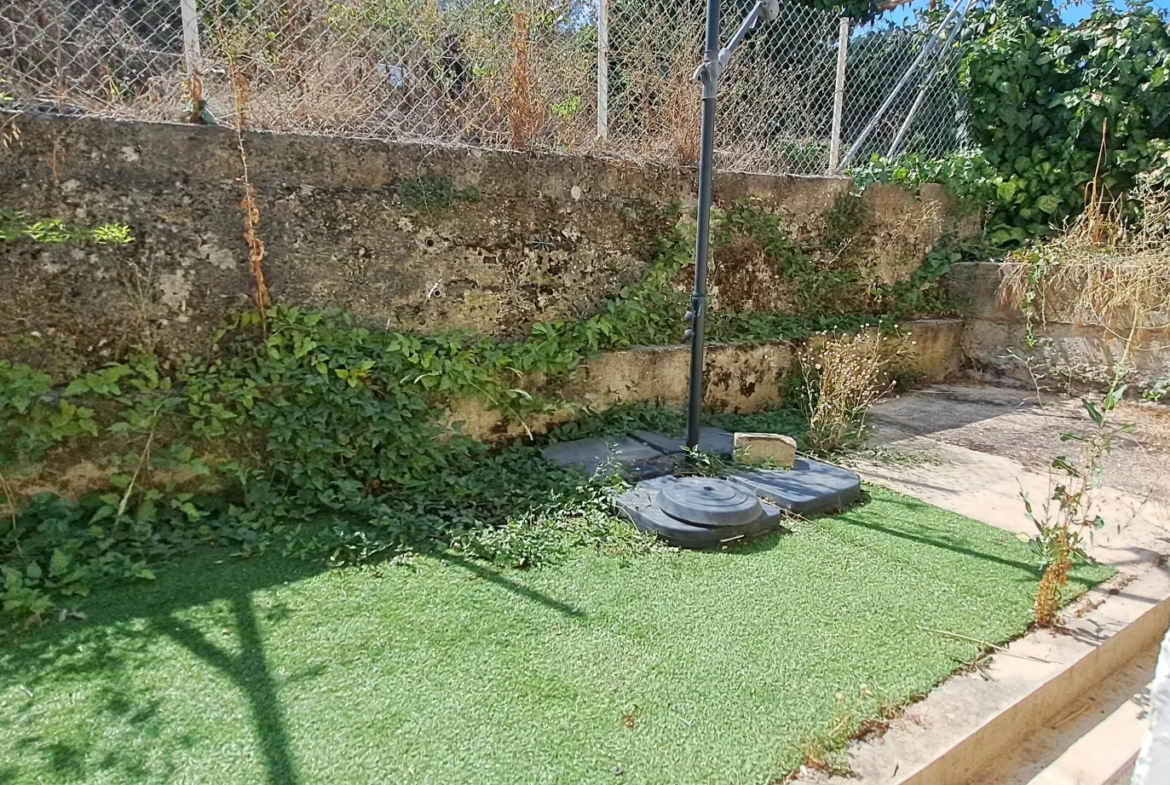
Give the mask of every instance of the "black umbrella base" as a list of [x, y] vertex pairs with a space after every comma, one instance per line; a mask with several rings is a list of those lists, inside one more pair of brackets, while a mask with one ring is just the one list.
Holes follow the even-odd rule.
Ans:
[[[861, 479], [852, 471], [798, 455], [791, 470], [735, 470], [720, 478], [685, 476], [689, 468], [679, 440], [648, 432], [636, 431], [625, 437], [587, 439], [553, 445], [543, 451], [545, 457], [565, 468], [575, 468], [591, 475], [618, 472], [635, 485], [615, 498], [616, 506], [641, 530], [657, 534], [671, 544], [689, 548], [710, 548], [779, 530], [786, 515], [812, 515], [839, 510], [861, 499]], [[730, 459], [732, 433], [704, 427], [699, 450]]]
[[[784, 519], [781, 509], [772, 504], [760, 501], [752, 494], [725, 480], [695, 477], [683, 478], [663, 476], [640, 482], [619, 496], [615, 502], [618, 509], [630, 519], [639, 530], [654, 533], [670, 544], [685, 548], [702, 549], [717, 547], [771, 532], [780, 528]], [[736, 494], [733, 498], [743, 506], [749, 506], [741, 500], [748, 499], [756, 506], [755, 514], [745, 518], [714, 522], [693, 521], [697, 517], [705, 517], [699, 511], [685, 507], [671, 507], [670, 494], [689, 481], [699, 481], [718, 492], [730, 487]], [[663, 509], [663, 502], [675, 515], [670, 514]]]

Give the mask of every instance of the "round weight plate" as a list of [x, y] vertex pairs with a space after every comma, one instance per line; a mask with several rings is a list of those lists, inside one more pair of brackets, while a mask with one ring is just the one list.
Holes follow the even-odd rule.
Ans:
[[732, 526], [752, 522], [764, 513], [756, 496], [725, 480], [697, 477], [686, 477], [667, 484], [658, 494], [658, 506], [664, 513], [683, 522], [707, 526]]

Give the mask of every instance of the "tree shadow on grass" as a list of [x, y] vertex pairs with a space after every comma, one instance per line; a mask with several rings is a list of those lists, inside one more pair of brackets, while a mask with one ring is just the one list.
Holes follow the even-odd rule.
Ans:
[[[1040, 571], [1034, 563], [1013, 560], [973, 547], [970, 541], [944, 531], [930, 531], [920, 527], [921, 534], [883, 525], [859, 514], [872, 499], [868, 493], [864, 493], [857, 504], [842, 511], [814, 515], [810, 520], [823, 520], [846, 524], [925, 545], [944, 549], [960, 555], [976, 558], [1019, 570], [1027, 575], [1027, 580], [1039, 580]], [[754, 555], [774, 548], [792, 534], [792, 524], [785, 521], [777, 531], [761, 535], [723, 548], [722, 552], [741, 555]], [[883, 499], [881, 503], [894, 504], [917, 513], [932, 507], [928, 504], [907, 499]], [[1085, 586], [1091, 586], [1093, 582], [1086, 582]]]
[[[832, 516], [838, 521], [920, 544], [939, 548], [1013, 569], [1022, 572], [1020, 580], [1027, 583], [1039, 581], [1041, 574], [1040, 566], [1034, 561], [1018, 561], [981, 550], [968, 540], [943, 531], [933, 531], [920, 526], [918, 534], [883, 525], [873, 520], [867, 520], [854, 513], [847, 512]], [[1069, 576], [1069, 586], [1078, 591], [1088, 589], [1098, 584], [1103, 579], [1079, 574], [1075, 569]], [[914, 499], [886, 498], [881, 502], [917, 512], [925, 508], [930, 509], [931, 505]], [[870, 497], [866, 493], [864, 499], [868, 501]], [[1004, 534], [1011, 535], [1006, 530], [1002, 530]]]
[[834, 517], [837, 521], [924, 545], [941, 548], [959, 554], [991, 562], [1027, 573], [1031, 580], [1039, 579], [1039, 572], [1035, 564], [1008, 559], [965, 546], [965, 541], [942, 532], [935, 536], [918, 535], [881, 525], [873, 521], [867, 521], [855, 516], [845, 514]]
[[[326, 570], [325, 564], [268, 556], [243, 561], [216, 549], [169, 563], [154, 582], [105, 586], [84, 602], [87, 621], [48, 622], [42, 627], [8, 640], [0, 651], [0, 694], [14, 697], [0, 716], [0, 735], [19, 733], [26, 720], [45, 710], [38, 693], [60, 689], [63, 682], [75, 686], [86, 696], [76, 709], [77, 739], [58, 740], [34, 732], [18, 738], [17, 747], [28, 753], [26, 760], [0, 768], [0, 785], [49, 774], [51, 779], [86, 781], [104, 773], [124, 782], [175, 775], [178, 755], [201, 741], [167, 723], [163, 699], [144, 689], [137, 675], [159, 654], [158, 641], [169, 639], [228, 680], [246, 702], [268, 785], [298, 785], [297, 764], [280, 697], [281, 688], [322, 675], [322, 665], [279, 679], [271, 671], [262, 626], [285, 621], [292, 613], [286, 606], [258, 610], [253, 595], [272, 586], [303, 581]], [[447, 553], [441, 558], [493, 585], [574, 619], [585, 618], [584, 611], [525, 585], [486, 564]], [[229, 649], [183, 615], [186, 610], [222, 603], [236, 646]], [[96, 722], [101, 729], [118, 728], [108, 738], [80, 728]], [[147, 743], [130, 745], [109, 740], [127, 734]]]
[[572, 618], [583, 619], [587, 615], [581, 610], [511, 579], [499, 571], [483, 563], [470, 560], [452, 553], [445, 553], [442, 558], [447, 562], [462, 568], [479, 578], [524, 598], [549, 608]]
[[[246, 700], [269, 785], [296, 785], [298, 778], [278, 693], [280, 686], [269, 667], [252, 593], [273, 585], [303, 579], [323, 570], [321, 565], [271, 558], [227, 564], [222, 552], [210, 552], [172, 563], [153, 584], [109, 586], [86, 603], [87, 622], [51, 623], [13, 641], [0, 655], [0, 681], [19, 680], [26, 702], [11, 702], [10, 719], [41, 712], [37, 697], [50, 684], [72, 683], [89, 698], [77, 707], [87, 715], [77, 719], [118, 727], [147, 744], [105, 746], [80, 729], [75, 734], [83, 744], [29, 734], [17, 743], [39, 761], [35, 771], [72, 781], [87, 781], [102, 771], [128, 781], [154, 777], [174, 770], [173, 754], [198, 742], [186, 732], [174, 733], [164, 720], [162, 699], [144, 691], [135, 675], [159, 653], [155, 644], [163, 638], [173, 641], [227, 678]], [[228, 653], [180, 615], [181, 611], [219, 601], [227, 604], [239, 653]], [[10, 767], [13, 782], [36, 773]], [[320, 675], [319, 671], [292, 675], [285, 684]], [[278, 621], [289, 612], [276, 608], [265, 620]], [[0, 716], [0, 734], [10, 721], [14, 729], [21, 723]]]
[[268, 785], [295, 785], [299, 782], [278, 693], [278, 686], [268, 666], [264, 645], [251, 594], [242, 591], [229, 599], [240, 650], [238, 654], [231, 654], [210, 641], [198, 629], [174, 616], [153, 619], [150, 626], [158, 633], [167, 636], [228, 678], [247, 699], [252, 715], [252, 722], [264, 760]]

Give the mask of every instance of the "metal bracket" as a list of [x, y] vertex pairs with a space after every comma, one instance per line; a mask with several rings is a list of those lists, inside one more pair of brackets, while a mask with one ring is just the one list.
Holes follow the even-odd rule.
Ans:
[[718, 82], [719, 75], [722, 69], [722, 65], [718, 60], [704, 59], [697, 68], [692, 76], [692, 81], [697, 81], [701, 83], [702, 87], [702, 98], [707, 98], [714, 97]]

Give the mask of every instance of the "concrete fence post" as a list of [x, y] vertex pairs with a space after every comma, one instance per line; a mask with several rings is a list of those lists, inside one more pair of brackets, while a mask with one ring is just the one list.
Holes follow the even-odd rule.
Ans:
[[832, 124], [829, 158], [829, 174], [835, 173], [839, 169], [845, 79], [850, 26], [850, 19], [843, 16], [840, 20], [839, 33], [839, 44], [836, 65], [836, 76], [833, 105]]
[[199, 36], [199, 21], [196, 0], [180, 0], [183, 31], [183, 48], [188, 76], [196, 76], [202, 72], [202, 66]]

